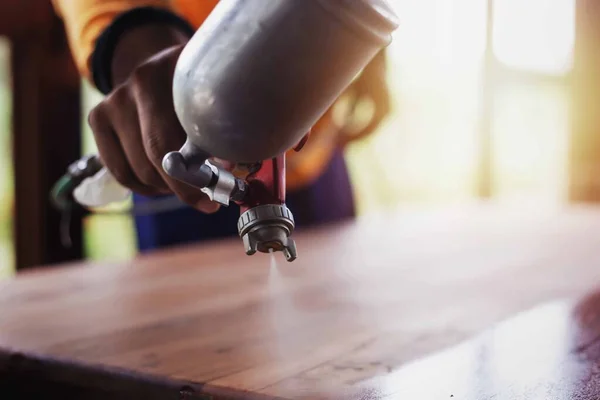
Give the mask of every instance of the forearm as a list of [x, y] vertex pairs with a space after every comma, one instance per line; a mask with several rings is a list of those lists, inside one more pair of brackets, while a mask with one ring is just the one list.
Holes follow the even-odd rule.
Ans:
[[[180, 28], [166, 24], [158, 23], [152, 23], [134, 27], [122, 33], [115, 44], [112, 54], [104, 64], [104, 68], [110, 68], [109, 77], [112, 88], [124, 82], [130, 75], [136, 67], [156, 54], [170, 47], [185, 44], [189, 39], [191, 33]], [[93, 66], [99, 69], [101, 66], [101, 60]]]

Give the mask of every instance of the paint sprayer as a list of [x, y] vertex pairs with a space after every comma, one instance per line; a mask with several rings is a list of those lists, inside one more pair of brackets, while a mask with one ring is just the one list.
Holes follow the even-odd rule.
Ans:
[[[295, 242], [291, 237], [295, 226], [292, 212], [286, 207], [285, 154], [290, 149], [300, 151], [312, 127], [378, 52], [390, 43], [392, 33], [398, 26], [396, 17], [384, 0], [221, 0], [209, 17], [184, 48], [177, 63], [173, 81], [174, 107], [179, 120], [187, 135], [187, 140], [180, 150], [165, 155], [162, 166], [169, 176], [201, 190], [213, 201], [225, 206], [233, 202], [240, 206], [241, 214], [238, 221], [238, 231], [248, 255], [281, 251], [289, 262], [297, 257]], [[89, 156], [73, 164], [53, 193], [55, 203], [74, 201], [86, 207], [100, 206], [126, 198], [131, 193], [118, 185], [96, 156]], [[228, 160], [236, 169], [225, 168], [214, 160]]]

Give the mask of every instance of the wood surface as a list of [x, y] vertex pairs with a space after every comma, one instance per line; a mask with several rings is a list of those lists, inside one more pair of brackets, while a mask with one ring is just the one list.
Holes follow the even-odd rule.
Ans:
[[596, 292], [577, 300], [557, 300], [525, 311], [466, 342], [420, 360], [407, 364], [396, 372], [361, 383], [365, 387], [379, 388], [378, 398], [418, 399], [505, 400], [547, 399], [552, 400], [596, 400], [600, 398], [600, 292]]
[[36, 36], [41, 32], [47, 33], [51, 29], [53, 22], [53, 10], [50, 0], [2, 0], [0, 3], [0, 35], [12, 37]]
[[483, 206], [435, 212], [401, 212], [297, 234], [300, 259], [289, 265], [280, 257], [276, 274], [271, 273], [268, 255], [245, 256], [238, 240], [159, 253], [122, 264], [79, 265], [51, 271], [29, 272], [0, 286], [0, 388], [46, 393], [63, 390], [61, 398], [242, 399], [470, 399], [600, 399], [600, 383], [596, 377], [600, 352], [600, 305], [597, 294], [588, 296], [600, 280], [600, 209], [574, 207], [560, 211], [537, 208], [519, 210]]

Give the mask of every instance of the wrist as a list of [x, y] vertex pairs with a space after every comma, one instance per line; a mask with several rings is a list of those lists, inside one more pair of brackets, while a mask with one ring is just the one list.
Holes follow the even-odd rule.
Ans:
[[103, 32], [98, 38], [91, 59], [91, 68], [94, 84], [102, 93], [107, 94], [116, 86], [125, 81], [137, 66], [155, 54], [169, 47], [186, 43], [194, 32], [193, 28], [184, 20], [167, 10], [149, 7], [132, 9], [118, 16]]
[[189, 40], [189, 36], [183, 33], [177, 28], [165, 25], [147, 25], [134, 28], [122, 35], [115, 48], [111, 63], [111, 82], [113, 88], [126, 81], [132, 72], [142, 63], [158, 53], [173, 46], [185, 44]]

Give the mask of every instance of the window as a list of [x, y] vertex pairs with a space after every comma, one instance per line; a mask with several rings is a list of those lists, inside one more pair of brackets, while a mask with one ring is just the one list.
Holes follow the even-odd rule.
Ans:
[[575, 5], [574, 0], [496, 0], [494, 8], [494, 52], [499, 61], [510, 67], [548, 74], [562, 75], [570, 71], [572, 62], [572, 54], [575, 31]]
[[[395, 205], [399, 202], [442, 203], [471, 200], [477, 197], [476, 185], [479, 163], [480, 116], [482, 104], [481, 89], [486, 30], [487, 2], [482, 0], [390, 0], [402, 22], [389, 49], [390, 59], [389, 76], [394, 98], [393, 114], [377, 135], [363, 142], [354, 144], [347, 153], [361, 212]], [[568, 132], [568, 83], [563, 77], [571, 68], [574, 33], [574, 0], [496, 0], [494, 8], [494, 32], [493, 49], [497, 60], [491, 80], [493, 91], [492, 128], [493, 196], [504, 200], [528, 198], [534, 201], [561, 202], [566, 188], [566, 163]], [[541, 79], [549, 75], [556, 78]]]

